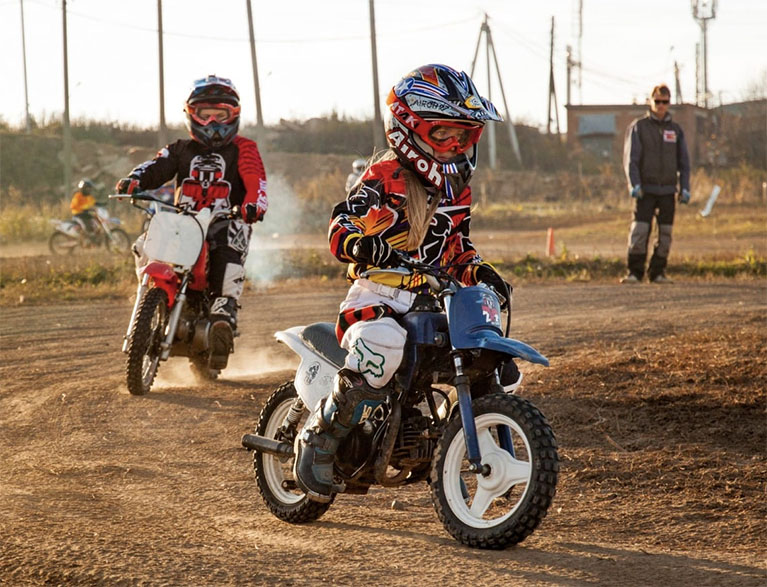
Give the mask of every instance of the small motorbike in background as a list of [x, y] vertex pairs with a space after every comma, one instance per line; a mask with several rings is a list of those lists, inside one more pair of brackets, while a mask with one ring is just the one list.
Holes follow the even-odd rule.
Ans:
[[212, 211], [208, 208], [197, 211], [163, 203], [149, 193], [135, 193], [131, 195], [110, 195], [116, 199], [130, 199], [134, 206], [144, 209], [143, 203], [159, 203], [174, 211], [160, 210], [153, 214], [146, 233], [137, 241], [137, 252], [140, 256], [138, 269], [139, 279], [135, 302], [122, 347], [123, 352], [127, 354], [126, 379], [129, 392], [134, 395], [145, 395], [150, 391], [160, 363], [172, 356], [184, 356], [189, 358], [191, 368], [195, 375], [204, 380], [216, 379], [221, 370], [209, 367], [210, 351], [209, 337], [211, 325], [208, 313], [207, 273], [208, 245], [206, 238], [208, 228], [218, 217], [231, 217], [239, 212], [227, 210]]
[[[511, 393], [515, 386], [502, 386], [500, 374], [510, 359], [517, 358], [548, 366], [548, 360], [528, 344], [508, 338], [511, 311], [507, 314], [506, 333], [501, 326], [501, 305], [496, 291], [484, 286], [464, 286], [443, 270], [402, 256], [399, 268], [367, 271], [362, 276], [390, 273], [403, 280], [419, 275], [426, 279], [432, 294], [419, 296], [400, 322], [408, 333], [403, 362], [395, 375], [385, 402], [374, 410], [342, 440], [334, 459], [334, 486], [344, 493], [366, 494], [371, 486], [397, 487], [424, 481], [430, 487], [432, 503], [442, 524], [456, 540], [471, 547], [501, 549], [520, 542], [530, 535], [545, 517], [555, 493], [560, 463], [554, 434], [544, 415], [528, 400]], [[300, 490], [293, 475], [294, 445], [316, 404], [331, 393], [335, 374], [344, 364], [346, 351], [339, 346], [332, 323], [317, 323], [276, 332], [275, 337], [290, 347], [301, 359], [295, 377], [275, 390], [262, 409], [254, 434], [244, 434], [241, 444], [253, 452], [256, 484], [266, 506], [278, 519], [293, 523], [311, 522], [323, 515], [335, 500], [335, 492], [329, 502], [312, 501]]]
[[129, 251], [131, 242], [127, 233], [120, 227], [122, 223], [119, 218], [111, 217], [105, 206], [95, 206], [90, 231], [86, 230], [84, 223], [80, 218], [74, 218], [67, 220], [50, 220], [55, 230], [49, 239], [49, 248], [52, 254], [57, 255], [71, 254], [79, 250], [92, 249], [103, 247], [112, 252], [121, 253]]

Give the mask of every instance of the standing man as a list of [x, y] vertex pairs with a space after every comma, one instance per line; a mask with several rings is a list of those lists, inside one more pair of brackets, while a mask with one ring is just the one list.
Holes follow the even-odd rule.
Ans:
[[690, 167], [689, 156], [682, 128], [672, 120], [669, 112], [670, 90], [666, 85], [658, 85], [651, 90], [650, 111], [645, 117], [634, 120], [628, 128], [624, 150], [624, 165], [631, 197], [635, 199], [634, 216], [630, 229], [628, 247], [628, 273], [620, 283], [632, 284], [641, 282], [644, 277], [648, 243], [654, 215], [658, 226], [658, 234], [647, 272], [651, 283], [673, 283], [665, 274], [672, 238], [672, 227], [675, 210], [675, 197], [678, 193], [679, 203], [688, 204], [690, 200]]

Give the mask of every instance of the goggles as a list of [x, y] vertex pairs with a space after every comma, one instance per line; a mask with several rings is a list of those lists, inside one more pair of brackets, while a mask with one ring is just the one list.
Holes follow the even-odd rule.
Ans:
[[460, 121], [448, 119], [427, 120], [415, 114], [402, 100], [396, 99], [389, 104], [392, 115], [400, 121], [403, 125], [412, 130], [428, 145], [437, 152], [446, 152], [454, 149], [457, 154], [462, 154], [475, 145], [480, 139], [484, 126], [481, 122]]
[[214, 122], [227, 124], [235, 121], [240, 113], [240, 107], [225, 103], [210, 103], [201, 102], [193, 104], [186, 104], [185, 110], [192, 118], [197, 123], [202, 126], [206, 126]]
[[463, 153], [479, 142], [483, 129], [483, 125], [474, 123], [467, 123], [448, 121], [424, 121], [417, 131], [423, 140], [437, 152], [446, 152], [454, 149], [459, 154]]

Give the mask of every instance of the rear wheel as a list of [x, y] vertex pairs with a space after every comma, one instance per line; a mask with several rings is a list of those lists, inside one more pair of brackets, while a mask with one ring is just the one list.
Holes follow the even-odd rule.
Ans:
[[164, 338], [168, 320], [168, 297], [164, 290], [157, 288], [153, 288], [146, 293], [138, 309], [136, 319], [131, 332], [128, 348], [128, 359], [126, 371], [128, 391], [134, 395], [144, 395], [149, 392], [157, 371], [161, 352], [161, 344]]
[[108, 250], [115, 253], [124, 253], [129, 251], [131, 243], [128, 235], [123, 229], [111, 229], [111, 236], [108, 234], [105, 235], [105, 242]]
[[555, 494], [559, 465], [556, 441], [553, 432], [542, 413], [526, 399], [498, 392], [472, 401], [482, 463], [489, 466], [489, 475], [470, 473], [461, 419], [456, 417], [451, 420], [439, 441], [433, 459], [431, 475], [431, 489], [433, 505], [446, 530], [461, 543], [478, 548], [501, 549], [520, 542], [532, 533], [544, 518]]
[[52, 254], [59, 255], [71, 254], [78, 248], [80, 244], [79, 240], [57, 231], [53, 233], [49, 239], [49, 248]]
[[[312, 501], [297, 487], [293, 472], [294, 457], [280, 457], [271, 454], [254, 451], [254, 469], [259, 492], [270, 511], [281, 520], [293, 523], [304, 523], [318, 520], [331, 506], [336, 495], [332, 495], [331, 502], [323, 503]], [[308, 414], [306, 410], [294, 429], [287, 436], [281, 431], [281, 427], [294, 402], [298, 397], [292, 381], [280, 386], [268, 399], [262, 410], [256, 430], [257, 435], [285, 442], [293, 443], [295, 435], [300, 431]]]

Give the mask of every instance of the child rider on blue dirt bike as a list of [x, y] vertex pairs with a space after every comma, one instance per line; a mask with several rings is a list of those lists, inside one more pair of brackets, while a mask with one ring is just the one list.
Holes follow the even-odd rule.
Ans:
[[[443, 267], [467, 286], [483, 281], [504, 296], [511, 290], [488, 263], [483, 262], [469, 238], [471, 191], [468, 185], [477, 164], [477, 146], [485, 123], [503, 120], [492, 104], [481, 96], [468, 75], [443, 65], [425, 65], [407, 74], [389, 93], [386, 132], [389, 149], [368, 167], [346, 200], [334, 207], [329, 230], [330, 249], [337, 259], [349, 264], [347, 276], [352, 285], [342, 305], [335, 332], [342, 347], [349, 351], [343, 368], [339, 371], [331, 395], [322, 400], [296, 441], [295, 477], [301, 490], [316, 501], [327, 501], [333, 492], [333, 459], [340, 443], [353, 427], [365, 419], [386, 398], [387, 386], [402, 360], [407, 334], [396, 318], [409, 310], [417, 294], [428, 289], [419, 277], [359, 277], [364, 270], [397, 265], [397, 251], [434, 266]], [[501, 383], [509, 391], [522, 379], [512, 360], [507, 363], [501, 375]]]
[[210, 368], [221, 369], [226, 367], [236, 331], [238, 302], [245, 280], [244, 264], [248, 251], [252, 223], [262, 219], [267, 209], [266, 177], [259, 151], [255, 142], [237, 134], [240, 116], [240, 98], [230, 79], [210, 75], [195, 82], [185, 104], [186, 123], [192, 139], [177, 141], [161, 149], [154, 159], [141, 164], [131, 171], [130, 175], [117, 183], [116, 192], [124, 194], [157, 188], [174, 177], [176, 182], [176, 204], [199, 210], [209, 207], [215, 211], [232, 209], [239, 205], [241, 217], [220, 217], [208, 228], [207, 239], [210, 247], [208, 277], [211, 305], [209, 309], [212, 326], [210, 335], [211, 349]]

